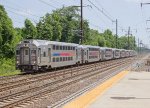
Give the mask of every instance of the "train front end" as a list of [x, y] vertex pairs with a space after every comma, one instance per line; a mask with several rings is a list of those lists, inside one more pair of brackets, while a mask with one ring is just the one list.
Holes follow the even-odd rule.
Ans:
[[18, 69], [22, 71], [36, 71], [38, 70], [37, 61], [37, 46], [31, 41], [33, 40], [26, 40], [21, 42], [19, 42], [21, 43], [17, 45], [16, 50], [16, 69]]

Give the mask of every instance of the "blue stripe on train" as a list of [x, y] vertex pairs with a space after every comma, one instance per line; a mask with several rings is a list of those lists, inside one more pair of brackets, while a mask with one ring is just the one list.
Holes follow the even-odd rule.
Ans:
[[53, 53], [53, 56], [60, 56], [60, 54], [58, 53]]

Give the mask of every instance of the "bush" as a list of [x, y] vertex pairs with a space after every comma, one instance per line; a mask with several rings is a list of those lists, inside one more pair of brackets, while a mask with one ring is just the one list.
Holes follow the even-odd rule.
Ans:
[[20, 71], [16, 70], [15, 67], [15, 59], [12, 59], [0, 58], [0, 76], [4, 76], [15, 75], [20, 73]]

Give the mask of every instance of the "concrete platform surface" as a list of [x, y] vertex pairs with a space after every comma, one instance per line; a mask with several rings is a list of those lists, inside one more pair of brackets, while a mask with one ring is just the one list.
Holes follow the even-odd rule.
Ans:
[[92, 103], [87, 107], [90, 108], [150, 108], [150, 72], [131, 72], [128, 74], [122, 79], [106, 91], [103, 95], [98, 97], [97, 100]]

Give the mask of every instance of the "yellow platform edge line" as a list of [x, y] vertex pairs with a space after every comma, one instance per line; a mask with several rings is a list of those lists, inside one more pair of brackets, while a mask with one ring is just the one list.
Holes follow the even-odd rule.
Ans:
[[126, 75], [130, 72], [128, 71], [123, 71], [113, 77], [109, 79], [102, 84], [101, 84], [90, 91], [80, 96], [74, 100], [70, 102], [63, 106], [63, 108], [86, 108], [92, 103], [100, 96], [114, 84], [115, 84], [120, 80]]

